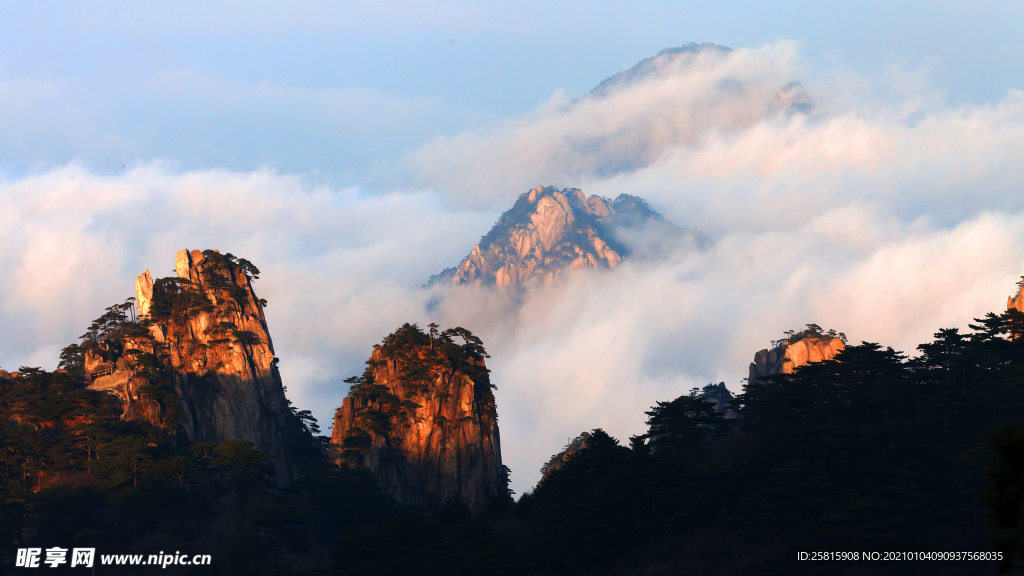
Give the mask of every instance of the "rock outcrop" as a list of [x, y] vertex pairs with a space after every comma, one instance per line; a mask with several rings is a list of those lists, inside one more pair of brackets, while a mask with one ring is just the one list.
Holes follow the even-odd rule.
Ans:
[[1007, 310], [1015, 309], [1024, 313], [1024, 282], [1019, 287], [1018, 292], [1016, 296], [1009, 296], [1007, 302]]
[[682, 229], [664, 219], [641, 199], [633, 196], [621, 195], [613, 201], [594, 195], [588, 197], [580, 190], [539, 186], [520, 196], [514, 206], [503, 214], [491, 230], [459, 265], [432, 277], [427, 284], [482, 285], [517, 288], [532, 282], [543, 284], [552, 283], [566, 270], [589, 268], [615, 268], [630, 254], [630, 248], [623, 240], [623, 232], [651, 226], [660, 228], [657, 237], [674, 236], [692, 239], [701, 245], [705, 240], [700, 233]]
[[148, 269], [137, 278], [135, 287], [136, 293], [136, 303], [139, 317], [145, 317], [149, 316], [153, 293], [153, 279]]
[[734, 400], [734, 396], [727, 388], [724, 382], [721, 382], [716, 385], [710, 384], [704, 387], [701, 393], [696, 396], [697, 398], [704, 399], [714, 405], [716, 412], [721, 413], [724, 419], [736, 419], [740, 415], [728, 406]]
[[[177, 413], [173, 406], [168, 410], [156, 399], [146, 393], [150, 384], [149, 375], [139, 369], [131, 357], [122, 356], [114, 361], [113, 365], [95, 361], [91, 362], [94, 371], [89, 374], [92, 380], [87, 388], [116, 395], [122, 402], [123, 410], [122, 419], [146, 422], [157, 427], [175, 427], [174, 417]], [[130, 350], [143, 348], [140, 343], [138, 348], [127, 347]], [[97, 358], [93, 355], [90, 359]]]
[[386, 493], [403, 502], [433, 509], [454, 498], [462, 498], [475, 513], [491, 498], [507, 495], [507, 472], [502, 464], [495, 402], [484, 359], [486, 355], [479, 340], [461, 328], [425, 334], [415, 326], [406, 324], [375, 347], [363, 376], [347, 380], [353, 386], [336, 413], [330, 445], [334, 461], [342, 465], [367, 468], [377, 477]]
[[801, 113], [808, 114], [813, 110], [814, 104], [812, 99], [807, 91], [799, 81], [793, 81], [780, 88], [776, 93], [768, 107], [773, 111], [782, 111], [788, 114]]
[[764, 349], [756, 353], [754, 361], [749, 366], [748, 383], [755, 383], [765, 376], [778, 373], [787, 374], [793, 373], [795, 369], [813, 362], [820, 362], [832, 359], [845, 348], [844, 338], [811, 331], [805, 331], [780, 342], [772, 350]]
[[177, 277], [153, 280], [148, 270], [136, 279], [136, 303], [141, 317], [117, 329], [85, 355], [84, 369], [91, 382], [90, 388], [115, 393], [124, 401], [126, 419], [145, 420], [155, 425], [175, 428], [189, 440], [219, 443], [230, 439], [252, 442], [255, 449], [271, 455], [279, 484], [286, 484], [295, 478], [295, 463], [290, 448], [303, 429], [286, 399], [263, 309], [265, 302], [255, 295], [251, 282], [259, 273], [251, 263], [215, 251], [181, 250], [175, 255]]
[[584, 431], [580, 435], [573, 439], [569, 440], [563, 450], [553, 456], [541, 467], [540, 471], [542, 476], [538, 485], [544, 482], [550, 475], [564, 466], [572, 456], [578, 452], [591, 446], [593, 437], [591, 432]]

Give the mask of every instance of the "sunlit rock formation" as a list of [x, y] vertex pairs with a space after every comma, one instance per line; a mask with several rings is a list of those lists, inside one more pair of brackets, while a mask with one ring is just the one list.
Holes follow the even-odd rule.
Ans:
[[[90, 371], [86, 371], [92, 379], [89, 389], [110, 393], [119, 397], [123, 404], [123, 418], [127, 420], [143, 421], [158, 427], [174, 427], [178, 411], [175, 406], [164, 407], [159, 400], [146, 393], [150, 384], [149, 375], [138, 367], [132, 356], [121, 356], [111, 363], [105, 362], [96, 355], [88, 355]], [[144, 349], [144, 343], [131, 343], [125, 348], [129, 350]]]
[[136, 294], [136, 303], [139, 317], [146, 317], [149, 315], [153, 294], [153, 279], [148, 268], [144, 273], [137, 277], [135, 286]]
[[705, 240], [702, 234], [682, 229], [664, 219], [640, 198], [623, 194], [613, 201], [594, 195], [588, 197], [578, 188], [559, 189], [539, 186], [526, 193], [522, 194], [512, 208], [504, 213], [491, 230], [459, 265], [432, 277], [427, 284], [482, 285], [517, 288], [531, 282], [546, 284], [554, 282], [565, 270], [589, 268], [614, 268], [632, 253], [627, 239], [632, 232], [643, 229], [651, 233], [646, 238], [688, 239], [700, 246]]
[[177, 430], [189, 440], [219, 443], [230, 439], [252, 442], [255, 449], [272, 455], [279, 483], [284, 484], [295, 478], [294, 462], [289, 448], [302, 428], [286, 400], [263, 309], [265, 302], [257, 297], [250, 281], [259, 275], [253, 264], [216, 251], [180, 250], [175, 257], [177, 277], [153, 280], [148, 270], [136, 279], [136, 305], [141, 317], [105, 330], [85, 352], [83, 367], [93, 389], [115, 393], [124, 401], [125, 417]]
[[755, 354], [755, 358], [749, 367], [748, 382], [755, 383], [765, 376], [778, 373], [791, 374], [799, 367], [810, 363], [830, 360], [845, 348], [845, 336], [831, 331], [824, 333], [815, 325], [809, 325], [807, 330], [797, 334], [786, 333], [790, 336], [778, 342], [774, 348], [761, 350]]
[[1007, 302], [1007, 310], [1015, 309], [1024, 313], [1024, 281], [1018, 285], [1018, 292], [1016, 296], [1009, 296]]
[[367, 468], [375, 474], [386, 493], [402, 502], [435, 508], [455, 498], [463, 499], [474, 512], [481, 510], [489, 498], [507, 495], [507, 473], [502, 464], [495, 402], [484, 358], [486, 354], [479, 339], [461, 328], [425, 334], [415, 326], [406, 324], [374, 348], [363, 375], [347, 380], [353, 386], [336, 413], [330, 445], [334, 461], [342, 465]]

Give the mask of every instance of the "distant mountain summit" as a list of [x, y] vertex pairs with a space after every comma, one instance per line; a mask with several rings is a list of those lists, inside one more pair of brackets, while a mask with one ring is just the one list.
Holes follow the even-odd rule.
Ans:
[[[665, 48], [652, 57], [645, 58], [628, 69], [620, 72], [602, 81], [582, 98], [602, 98], [622, 88], [671, 72], [681, 66], [686, 66], [702, 54], [727, 55], [732, 52], [731, 48], [710, 43], [689, 43], [681, 46]], [[787, 114], [801, 113], [808, 114], [814, 109], [814, 103], [809, 93], [799, 81], [791, 81], [778, 89], [768, 106], [769, 112], [783, 112]], [[736, 79], [721, 83], [721, 87], [728, 91], [735, 91], [742, 88]]]
[[704, 52], [711, 52], [723, 54], [731, 52], [731, 48], [708, 43], [690, 43], [677, 47], [665, 48], [652, 57], [642, 60], [630, 68], [607, 78], [590, 91], [589, 96], [594, 97], [601, 97], [606, 95], [614, 89], [622, 86], [626, 86], [658, 74], [669, 65], [682, 60], [689, 60]]
[[690, 240], [702, 246], [707, 239], [699, 232], [683, 229], [665, 219], [639, 197], [621, 194], [614, 201], [594, 195], [588, 197], [577, 188], [538, 187], [520, 196], [512, 208], [501, 215], [498, 221], [456, 268], [451, 268], [431, 277], [427, 284], [488, 285], [517, 288], [530, 282], [551, 283], [566, 269], [613, 268], [632, 255], [644, 255], [657, 250], [665, 238], [675, 241]]

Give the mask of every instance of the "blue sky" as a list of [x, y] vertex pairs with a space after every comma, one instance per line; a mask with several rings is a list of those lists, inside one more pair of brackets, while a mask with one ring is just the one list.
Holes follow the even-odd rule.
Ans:
[[[255, 291], [270, 302], [266, 313], [289, 397], [321, 419], [325, 431], [348, 389], [342, 379], [361, 372], [372, 345], [405, 321], [468, 327], [487, 344], [501, 421], [503, 455], [520, 494], [534, 485], [541, 463], [581, 431], [601, 426], [621, 439], [643, 431], [644, 409], [703, 385], [722, 381], [738, 393], [754, 353], [789, 330], [811, 322], [911, 353], [941, 327], [959, 327], [1004, 305], [1024, 267], [1024, 2], [874, 2], [754, 3], [553, 2], [535, 3], [163, 3], [0, 3], [0, 331], [0, 368], [55, 367], [58, 356], [106, 307], [133, 295], [134, 278], [148, 268], [155, 277], [170, 275], [177, 250], [216, 248], [247, 258], [263, 270]], [[531, 291], [515, 306], [488, 289], [420, 289], [430, 275], [459, 262], [518, 195], [539, 184], [582, 188], [586, 194], [642, 196], [673, 222], [703, 230], [713, 241], [705, 251], [671, 250], [661, 259], [627, 261], [614, 270], [579, 270], [557, 285]], [[672, 63], [642, 82], [574, 102], [601, 80], [664, 48], [707, 41], [734, 48]], [[800, 80], [816, 106], [807, 112], [783, 113], [768, 105], [791, 80]]]
[[387, 164], [434, 137], [488, 125], [531, 111], [557, 91], [577, 97], [606, 77], [666, 47], [692, 42], [712, 42], [736, 48], [759, 46], [780, 39], [798, 41], [805, 60], [876, 78], [895, 66], [923, 70], [951, 104], [998, 101], [1024, 77], [1024, 3], [953, 1], [883, 2], [486, 2], [287, 2], [75, 2], [47, 3], [10, 1], [0, 6], [0, 91], [5, 112], [0, 118], [0, 170], [12, 177], [77, 160], [102, 173], [159, 157], [186, 169], [221, 167], [242, 171], [267, 166], [291, 173], [310, 173], [335, 184], [397, 184]]

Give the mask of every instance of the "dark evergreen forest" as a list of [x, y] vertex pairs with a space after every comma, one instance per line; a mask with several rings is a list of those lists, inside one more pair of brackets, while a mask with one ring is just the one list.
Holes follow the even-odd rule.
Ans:
[[[999, 567], [993, 563], [798, 566], [787, 560], [792, 547], [1004, 551], [1007, 569], [1020, 566], [1024, 466], [1024, 315], [1011, 311], [977, 320], [968, 333], [944, 328], [910, 357], [874, 342], [848, 346], [835, 360], [812, 365], [747, 386], [732, 407], [742, 418], [726, 420], [699, 397], [688, 395], [660, 402], [648, 412], [648, 433], [619, 441], [596, 427], [585, 445], [526, 495], [498, 495], [483, 514], [473, 517], [458, 500], [430, 513], [389, 500], [367, 472], [327, 465], [315, 423], [307, 415], [305, 478], [281, 490], [268, 481], [267, 456], [238, 441], [217, 445], [181, 442], [170, 430], [120, 420], [116, 398], [87, 390], [75, 371], [22, 368], [16, 380], [0, 380], [2, 499], [0, 517], [2, 569], [13, 573], [13, 546], [103, 546], [105, 553], [171, 551], [213, 554], [214, 567], [167, 568], [175, 573], [349, 575], [574, 574], [995, 574]], [[119, 573], [105, 566], [97, 574]]]

